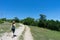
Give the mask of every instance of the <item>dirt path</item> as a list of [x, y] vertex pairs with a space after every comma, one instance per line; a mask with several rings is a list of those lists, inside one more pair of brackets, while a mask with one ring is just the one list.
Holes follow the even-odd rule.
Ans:
[[30, 29], [27, 25], [26, 28], [24, 36], [24, 40], [33, 40], [32, 33], [31, 35]]
[[[4, 33], [4, 35], [0, 38], [0, 40], [18, 40], [21, 34], [22, 35], [22, 33], [24, 30], [25, 29], [25, 33], [24, 33], [24, 40], [33, 40], [33, 38], [31, 32], [30, 32], [30, 28], [28, 26], [24, 26], [24, 25], [20, 24], [20, 27], [16, 29], [16, 31], [15, 31], [15, 35], [18, 35], [16, 37], [12, 38], [12, 32], [9, 33]], [[25, 29], [26, 28], [26, 29]]]
[[18, 40], [19, 36], [21, 35], [24, 30], [25, 26], [24, 28], [24, 25], [20, 24], [20, 26], [17, 30], [16, 28], [15, 35], [18, 35], [16, 37], [12, 38], [12, 33], [11, 32], [9, 33], [4, 33], [4, 34], [0, 39], [1, 40]]

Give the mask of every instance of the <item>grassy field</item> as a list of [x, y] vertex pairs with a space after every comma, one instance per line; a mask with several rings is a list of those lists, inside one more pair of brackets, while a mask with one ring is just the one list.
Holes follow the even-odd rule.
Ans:
[[60, 40], [60, 32], [50, 30], [42, 28], [31, 26], [30, 25], [31, 30], [34, 40]]
[[[0, 37], [2, 33], [9, 32], [11, 31], [11, 23], [7, 22], [6, 22], [2, 24], [0, 24]], [[19, 26], [18, 22], [17, 24], [16, 22], [16, 28], [20, 27]]]

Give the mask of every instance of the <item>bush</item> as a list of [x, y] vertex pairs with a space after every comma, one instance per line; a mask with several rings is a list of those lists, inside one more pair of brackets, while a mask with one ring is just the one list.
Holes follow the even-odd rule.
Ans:
[[4, 23], [4, 21], [0, 20], [0, 24]]
[[31, 26], [36, 25], [37, 22], [35, 22], [34, 18], [26, 17], [28, 18], [26, 18], [20, 21], [24, 24], [27, 25], [33, 25]]

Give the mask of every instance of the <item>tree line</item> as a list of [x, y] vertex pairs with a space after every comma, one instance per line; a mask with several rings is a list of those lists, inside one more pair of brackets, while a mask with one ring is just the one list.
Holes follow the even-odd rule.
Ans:
[[40, 18], [36, 20], [34, 18], [28, 17], [24, 19], [20, 20], [19, 18], [15, 17], [13, 18], [15, 19], [10, 19], [2, 18], [0, 19], [0, 23], [4, 23], [5, 21], [10, 22], [12, 22], [14, 20], [18, 23], [22, 23], [26, 25], [35, 26], [41, 27], [53, 30], [58, 31], [60, 31], [60, 21], [56, 20], [47, 20], [46, 15], [42, 14], [38, 15], [40, 16]]

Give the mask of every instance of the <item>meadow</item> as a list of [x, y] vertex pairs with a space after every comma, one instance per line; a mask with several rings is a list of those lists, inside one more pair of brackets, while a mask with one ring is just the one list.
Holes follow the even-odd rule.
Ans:
[[38, 27], [32, 26], [30, 26], [32, 35], [34, 39], [35, 40], [60, 40], [60, 32], [47, 29]]

